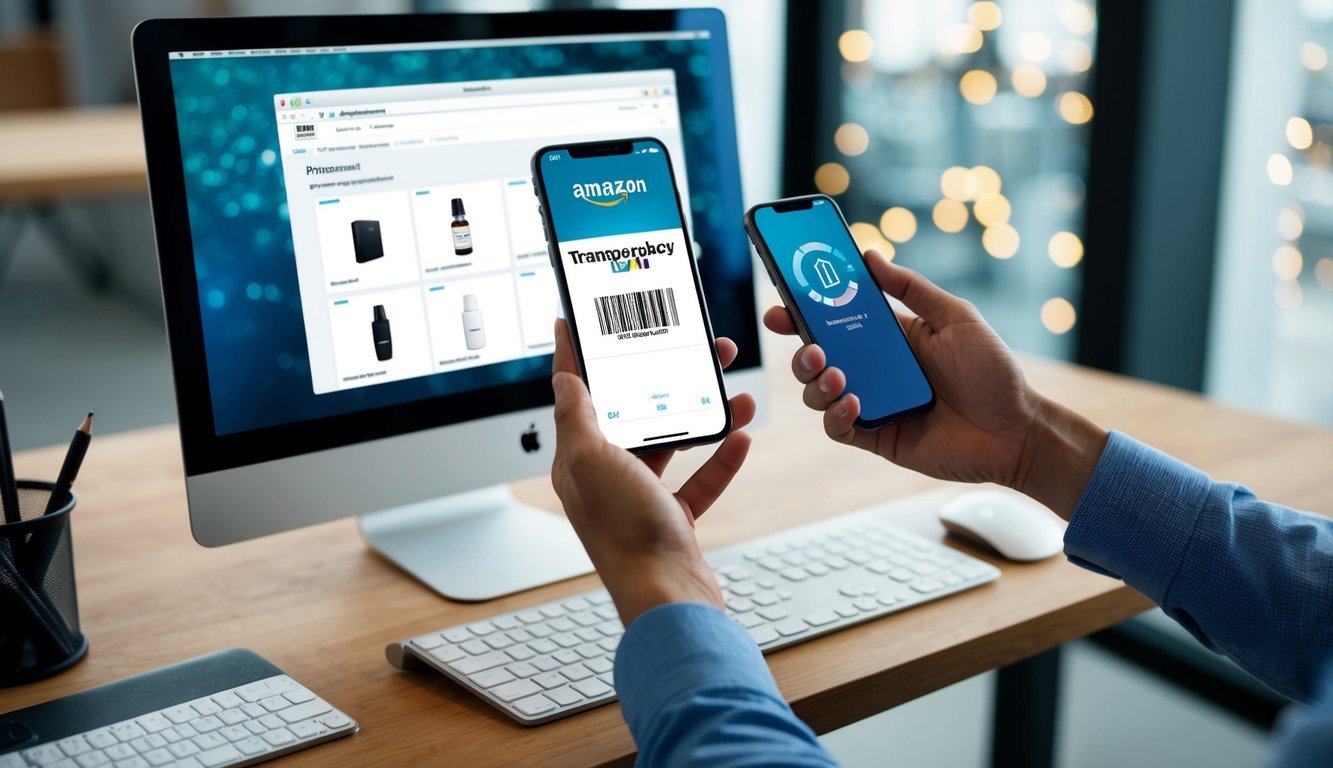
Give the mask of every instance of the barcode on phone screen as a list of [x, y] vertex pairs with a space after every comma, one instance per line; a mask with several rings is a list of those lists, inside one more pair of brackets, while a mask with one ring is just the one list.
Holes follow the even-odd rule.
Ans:
[[680, 325], [674, 298], [673, 288], [667, 288], [601, 297], [594, 300], [597, 315], [602, 335], [615, 335], [627, 332]]

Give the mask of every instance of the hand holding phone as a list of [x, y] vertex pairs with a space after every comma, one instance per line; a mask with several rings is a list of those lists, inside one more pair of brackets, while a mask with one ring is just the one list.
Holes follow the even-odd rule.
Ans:
[[[1074, 472], [1066, 471], [1071, 456], [1039, 447], [1044, 444], [1070, 447], [1068, 436], [1093, 425], [1036, 392], [1026, 381], [1021, 367], [1006, 345], [971, 304], [944, 291], [921, 274], [895, 264], [872, 250], [863, 259], [876, 286], [905, 304], [912, 314], [901, 315], [904, 330], [916, 355], [931, 378], [938, 400], [929, 412], [870, 431], [855, 428], [862, 409], [858, 396], [845, 394], [849, 381], [821, 346], [808, 344], [797, 350], [791, 363], [794, 376], [805, 386], [804, 403], [823, 414], [825, 431], [832, 439], [875, 453], [901, 466], [944, 480], [968, 482], [992, 482], [1021, 490], [1057, 510], [1066, 509], [1054, 494], [1034, 490], [1034, 486], [1064, 484], [1081, 489]], [[764, 324], [777, 334], [796, 335], [799, 327], [786, 306], [773, 306], [764, 314]], [[1078, 458], [1095, 462], [1096, 456]]]
[[721, 440], [730, 431], [731, 415], [700, 281], [682, 211], [673, 168], [665, 146], [654, 138], [548, 146], [536, 152], [531, 163], [546, 233], [549, 250], [580, 375], [588, 385], [601, 430], [610, 442], [638, 454]]
[[860, 410], [854, 426], [867, 431], [932, 409], [936, 396], [892, 309], [875, 282], [833, 199], [817, 195], [759, 204], [746, 212], [744, 224], [804, 342], [820, 345], [829, 362], [844, 374], [846, 391], [856, 396]]

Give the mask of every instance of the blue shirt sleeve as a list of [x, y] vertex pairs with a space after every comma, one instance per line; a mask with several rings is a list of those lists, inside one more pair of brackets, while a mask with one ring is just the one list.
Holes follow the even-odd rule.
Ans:
[[740, 626], [717, 609], [699, 604], [671, 604], [656, 607], [634, 619], [620, 642], [615, 662], [615, 682], [623, 713], [639, 749], [638, 767], [653, 768], [657, 766], [835, 766], [835, 761], [783, 700], [757, 646]]
[[1072, 517], [1065, 536], [1065, 551], [1073, 562], [1120, 579], [1149, 598], [1208, 647], [1222, 653], [1284, 695], [1306, 703], [1315, 699], [1324, 662], [1333, 658], [1333, 519], [1260, 501], [1244, 486], [1213, 482], [1205, 473], [1114, 431]]
[[1309, 766], [1326, 766], [1333, 762], [1333, 661], [1326, 666], [1320, 703], [1310, 708], [1294, 706], [1287, 709], [1277, 723], [1275, 730], [1275, 748], [1269, 768], [1305, 768]]

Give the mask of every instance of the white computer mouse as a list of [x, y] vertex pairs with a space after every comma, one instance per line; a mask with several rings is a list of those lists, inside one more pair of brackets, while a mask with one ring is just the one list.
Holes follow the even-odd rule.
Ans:
[[965, 493], [947, 502], [938, 513], [939, 520], [951, 533], [987, 546], [1009, 560], [1025, 562], [1045, 559], [1063, 551], [1064, 527], [1057, 517], [1043, 505], [1018, 494], [993, 490], [978, 490]]

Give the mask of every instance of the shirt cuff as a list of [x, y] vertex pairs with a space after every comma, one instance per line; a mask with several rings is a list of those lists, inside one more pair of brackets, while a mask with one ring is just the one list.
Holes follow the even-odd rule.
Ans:
[[1121, 580], [1159, 605], [1164, 604], [1171, 581], [1181, 564], [1212, 481], [1205, 473], [1116, 431], [1112, 431], [1082, 498], [1072, 514], [1065, 535], [1065, 551], [1072, 562]]
[[725, 688], [749, 690], [781, 700], [781, 696], [759, 649], [744, 629], [718, 609], [698, 603], [675, 603], [655, 607], [637, 617], [627, 629], [618, 648], [615, 661], [615, 684], [625, 719], [634, 733], [640, 733], [650, 719], [679, 697], [689, 695], [703, 688]]

